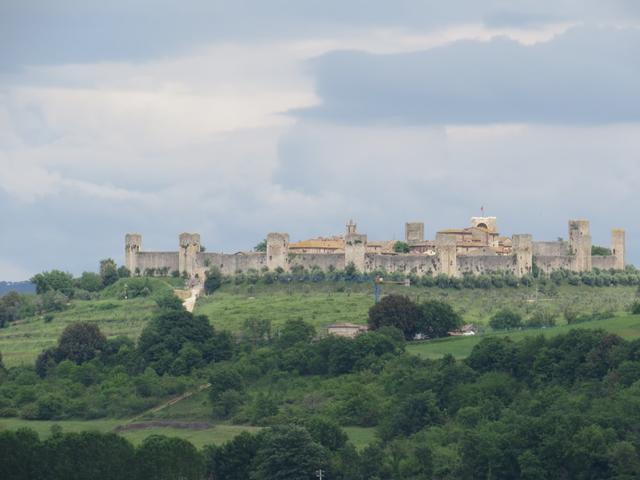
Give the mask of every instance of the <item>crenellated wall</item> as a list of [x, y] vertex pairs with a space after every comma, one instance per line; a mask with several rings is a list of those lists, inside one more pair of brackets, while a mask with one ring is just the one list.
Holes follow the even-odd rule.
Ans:
[[616, 269], [617, 262], [617, 258], [611, 254], [607, 256], [592, 256], [591, 262], [593, 267], [601, 270], [605, 270]]
[[440, 268], [440, 262], [437, 256], [419, 255], [404, 254], [398, 255], [372, 254], [366, 254], [365, 259], [365, 271], [370, 272], [378, 270], [383, 270], [390, 273], [399, 272], [407, 274], [413, 273], [419, 275], [434, 275], [438, 273]]
[[325, 254], [320, 253], [316, 254], [289, 254], [289, 263], [290, 267], [301, 266], [308, 270], [310, 270], [316, 267], [324, 271], [328, 271], [332, 268], [336, 270], [343, 270], [345, 267], [345, 255], [341, 253], [335, 253]]
[[574, 260], [573, 256], [566, 255], [564, 256], [536, 256], [534, 259], [535, 263], [539, 270], [547, 274], [552, 272], [556, 270], [562, 269], [571, 270], [572, 265]]
[[516, 274], [517, 261], [515, 256], [511, 255], [506, 256], [502, 255], [493, 255], [483, 256], [473, 255], [471, 256], [459, 256], [457, 260], [458, 267], [460, 274], [472, 274], [477, 275], [492, 272], [507, 272]]
[[[289, 253], [289, 235], [285, 233], [268, 233], [265, 252], [243, 252], [228, 254], [201, 251], [200, 234], [184, 233], [179, 236], [179, 248], [177, 252], [142, 252], [142, 235], [129, 233], [125, 237], [125, 265], [133, 272], [143, 273], [148, 269], [164, 269], [202, 278], [209, 268], [218, 267], [224, 275], [232, 275], [238, 272], [258, 271], [282, 269], [286, 271], [299, 266], [309, 270], [316, 268], [326, 271], [333, 269], [342, 270], [352, 262], [358, 271], [366, 273], [380, 270], [420, 275], [433, 275], [442, 274], [456, 277], [467, 274], [481, 274], [491, 272], [508, 272], [520, 277], [531, 273], [534, 264], [543, 272], [548, 274], [560, 268], [576, 272], [591, 271], [592, 267], [605, 270], [625, 268], [625, 231], [620, 229], [613, 229], [611, 243], [613, 256], [592, 257], [590, 227], [587, 220], [570, 220], [569, 225], [569, 241], [534, 242], [529, 234], [513, 235], [511, 243], [511, 254], [503, 254], [498, 250], [482, 245], [466, 255], [459, 255], [455, 236], [438, 233], [435, 240], [435, 255], [414, 254], [367, 253], [367, 236], [356, 232], [356, 224], [351, 222], [347, 225], [344, 253], [315, 253], [297, 254]], [[417, 222], [405, 224], [407, 240], [418, 241], [423, 237], [424, 225]], [[473, 220], [490, 220], [494, 217], [481, 217]], [[488, 227], [495, 228], [493, 223]]]
[[[168, 268], [170, 272], [179, 271], [179, 263], [178, 252], [138, 252], [136, 255], [136, 267], [142, 275], [148, 269], [157, 269]], [[135, 273], [136, 269], [132, 271]]]

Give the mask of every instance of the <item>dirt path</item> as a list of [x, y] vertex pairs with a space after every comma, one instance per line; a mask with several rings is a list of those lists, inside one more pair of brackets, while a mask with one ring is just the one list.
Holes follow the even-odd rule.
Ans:
[[[158, 412], [168, 407], [176, 404], [210, 387], [212, 384], [208, 383], [199, 386], [196, 390], [189, 391], [177, 397], [171, 399], [144, 412], [129, 420], [128, 424], [132, 424], [132, 423], [148, 414], [153, 414]], [[124, 426], [119, 426], [116, 428], [120, 428]]]
[[194, 309], [196, 301], [198, 297], [201, 293], [203, 289], [203, 287], [200, 283], [191, 289], [191, 296], [183, 301], [183, 306], [187, 311], [192, 313]]

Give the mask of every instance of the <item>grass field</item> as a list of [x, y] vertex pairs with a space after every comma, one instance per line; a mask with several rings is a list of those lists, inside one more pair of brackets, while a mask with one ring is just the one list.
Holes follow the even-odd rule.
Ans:
[[[275, 330], [288, 319], [300, 318], [314, 325], [320, 334], [328, 324], [338, 322], [367, 323], [367, 313], [373, 302], [371, 284], [335, 283], [321, 282], [316, 284], [225, 285], [213, 295], [198, 300], [195, 313], [206, 314], [216, 328], [239, 332], [245, 320], [251, 318], [270, 319]], [[560, 315], [567, 305], [584, 313], [606, 310], [622, 313], [635, 297], [636, 287], [610, 287], [606, 288], [562, 286], [551, 296], [541, 294], [534, 288], [508, 288], [484, 290], [462, 290], [384, 285], [384, 294], [397, 293], [406, 295], [417, 301], [438, 299], [450, 302], [468, 323], [485, 324], [498, 309], [508, 307], [519, 311], [525, 316], [539, 308], [546, 308]], [[6, 367], [31, 364], [42, 350], [55, 344], [62, 330], [70, 323], [78, 321], [95, 322], [107, 336], [125, 335], [135, 340], [156, 310], [154, 301], [149, 297], [127, 300], [112, 298], [90, 301], [73, 301], [67, 310], [55, 314], [51, 322], [45, 323], [42, 317], [34, 317], [0, 330], [0, 348]], [[171, 279], [177, 286], [181, 281]], [[603, 328], [607, 328], [606, 324], [598, 324]]]
[[155, 310], [155, 302], [149, 298], [125, 300], [107, 300], [73, 301], [68, 309], [54, 314], [54, 319], [47, 323], [40, 317], [34, 317], [0, 330], [0, 347], [5, 365], [9, 367], [24, 364], [32, 364], [37, 356], [42, 350], [55, 345], [60, 334], [68, 324], [79, 321], [85, 321], [98, 324], [103, 333], [109, 337], [122, 335], [136, 339]]
[[[260, 427], [218, 424], [207, 429], [193, 430], [179, 428], [157, 427], [126, 431], [118, 433], [134, 444], [139, 444], [148, 436], [156, 434], [182, 438], [189, 441], [199, 448], [209, 444], [219, 445], [233, 438], [243, 431], [254, 432], [258, 431]], [[123, 424], [123, 420], [102, 420], [80, 421], [71, 420], [57, 421], [36, 421], [17, 419], [0, 419], [0, 430], [13, 430], [21, 428], [29, 428], [37, 432], [42, 439], [50, 437], [52, 425], [58, 425], [66, 432], [96, 431], [105, 432], [113, 431], [116, 427]], [[363, 448], [374, 440], [374, 428], [346, 427], [344, 429], [352, 443], [359, 449]]]
[[446, 354], [451, 354], [457, 358], [464, 358], [468, 356], [474, 346], [484, 338], [491, 336], [508, 337], [516, 341], [528, 336], [539, 335], [552, 336], [567, 332], [574, 328], [581, 328], [604, 329], [627, 339], [640, 338], [640, 315], [631, 315], [627, 314], [604, 320], [586, 322], [573, 325], [560, 325], [555, 327], [542, 329], [531, 329], [516, 331], [492, 333], [470, 337], [451, 337], [443, 339], [410, 344], [407, 348], [407, 352], [426, 358], [440, 358]]
[[[252, 286], [244, 285], [225, 285], [213, 295], [199, 299], [194, 313], [206, 314], [216, 328], [239, 332], [247, 318], [269, 319], [276, 328], [288, 319], [301, 318], [320, 329], [334, 322], [366, 323], [368, 310], [373, 303], [371, 284], [344, 284], [321, 283], [317, 284], [267, 285]], [[583, 286], [560, 286], [553, 296], [542, 295], [535, 287], [508, 288], [484, 290], [461, 289], [463, 290], [388, 285], [384, 287], [384, 294], [399, 293], [418, 301], [437, 299], [449, 302], [461, 314], [467, 323], [486, 324], [493, 313], [505, 307], [517, 310], [525, 316], [539, 308], [549, 309], [560, 316], [566, 307], [570, 306], [582, 313], [607, 310], [622, 313], [634, 300], [636, 287], [619, 287], [599, 288]]]

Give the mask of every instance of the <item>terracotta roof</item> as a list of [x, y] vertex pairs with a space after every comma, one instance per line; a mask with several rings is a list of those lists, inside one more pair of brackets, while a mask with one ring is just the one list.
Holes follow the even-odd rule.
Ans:
[[289, 249], [302, 249], [307, 248], [330, 249], [344, 249], [344, 240], [332, 239], [311, 239], [302, 241], [289, 244]]

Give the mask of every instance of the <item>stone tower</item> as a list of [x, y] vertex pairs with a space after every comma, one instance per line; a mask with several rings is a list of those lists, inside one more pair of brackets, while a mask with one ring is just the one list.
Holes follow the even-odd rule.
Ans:
[[357, 270], [362, 273], [365, 271], [365, 259], [367, 239], [367, 235], [353, 232], [355, 233], [348, 233], [345, 236], [345, 267], [352, 262]]
[[569, 220], [569, 245], [570, 251], [573, 256], [571, 269], [576, 272], [588, 272], [592, 270], [592, 257], [591, 253], [592, 245], [592, 239], [590, 233], [590, 226], [588, 220]]
[[409, 244], [409, 245], [419, 243], [424, 241], [424, 223], [420, 222], [410, 222], [405, 224], [405, 242]]
[[497, 217], [481, 217], [471, 217], [471, 226], [473, 227], [486, 229], [489, 233], [497, 233]]
[[289, 235], [286, 233], [269, 233], [267, 236], [267, 266], [270, 270], [274, 270], [279, 267], [286, 271], [289, 269]]
[[347, 235], [356, 233], [357, 225], [351, 218], [348, 223], [346, 225], [346, 233]]
[[533, 247], [532, 236], [529, 234], [520, 234], [512, 236], [512, 246], [516, 262], [516, 276], [521, 277], [531, 273], [533, 262]]
[[197, 255], [201, 250], [200, 235], [196, 233], [193, 234], [189, 233], [182, 233], [179, 237], [179, 270], [181, 274], [185, 273], [190, 277], [196, 274], [196, 259]]
[[137, 254], [141, 251], [142, 247], [142, 235], [135, 233], [130, 233], [125, 235], [125, 267], [133, 274], [135, 273], [137, 266]]
[[455, 236], [437, 233], [435, 243], [436, 253], [440, 263], [440, 268], [439, 272], [448, 276], [454, 277], [458, 277], [457, 258], [457, 248]]
[[625, 230], [621, 229], [613, 229], [611, 233], [611, 245], [612, 253], [615, 257], [615, 264], [614, 268], [617, 270], [624, 270], [625, 266]]

